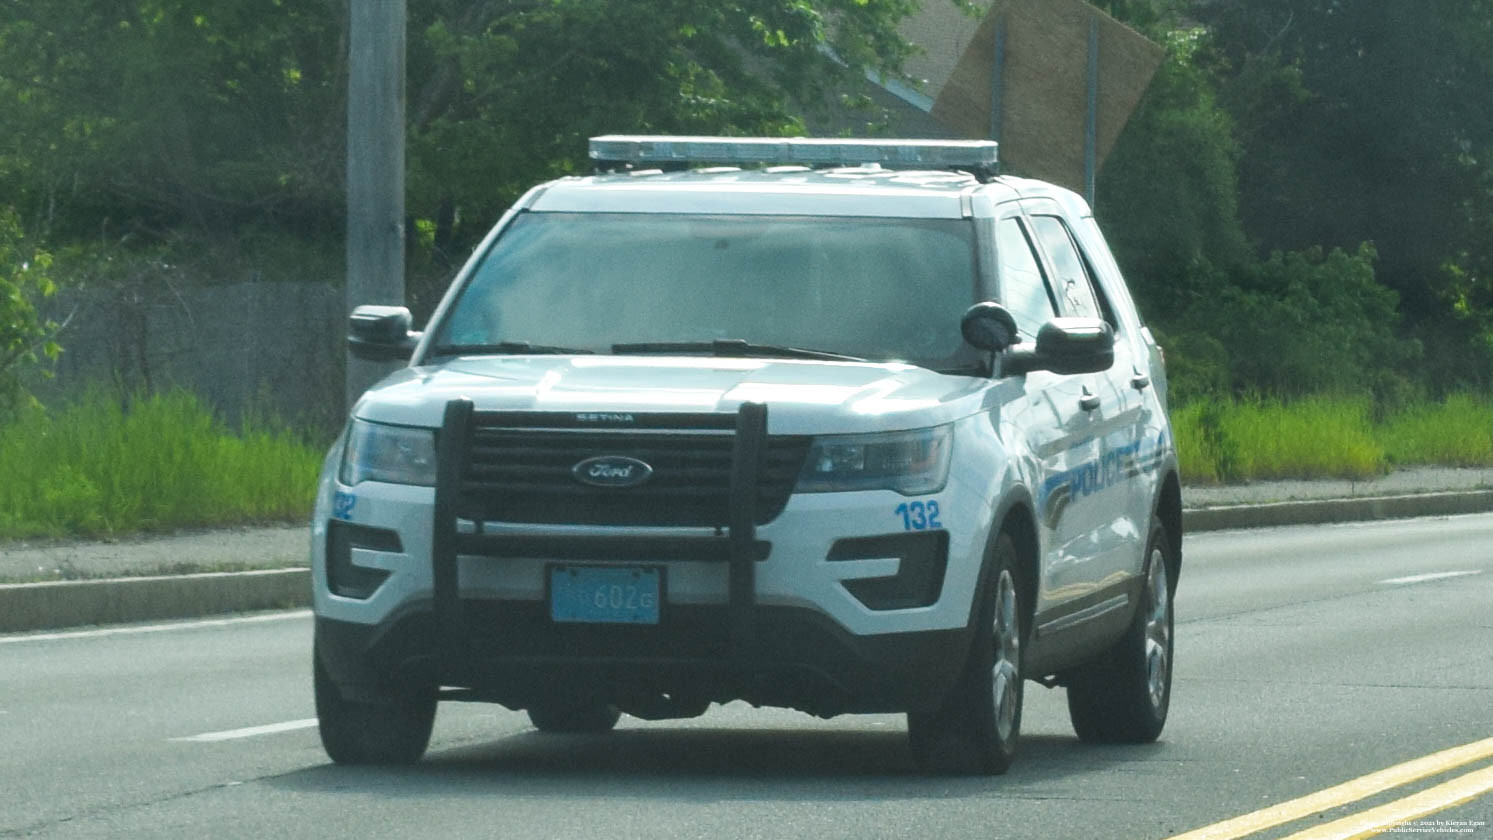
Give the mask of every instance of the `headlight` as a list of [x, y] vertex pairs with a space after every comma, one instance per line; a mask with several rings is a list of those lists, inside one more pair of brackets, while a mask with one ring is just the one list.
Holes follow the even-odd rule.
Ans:
[[926, 494], [940, 491], [946, 482], [952, 447], [952, 426], [903, 432], [818, 438], [814, 441], [796, 487], [797, 492], [824, 492], [887, 489], [906, 495]]
[[354, 419], [351, 424], [339, 474], [340, 482], [350, 486], [368, 480], [411, 485], [434, 486], [436, 467], [434, 431], [430, 429], [385, 425]]

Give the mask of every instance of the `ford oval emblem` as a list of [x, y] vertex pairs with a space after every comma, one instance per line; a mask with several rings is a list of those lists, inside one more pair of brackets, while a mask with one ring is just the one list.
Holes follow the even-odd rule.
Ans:
[[644, 461], [626, 456], [600, 456], [586, 459], [574, 465], [572, 473], [576, 480], [592, 486], [614, 488], [624, 488], [636, 486], [648, 480], [653, 472], [652, 467]]

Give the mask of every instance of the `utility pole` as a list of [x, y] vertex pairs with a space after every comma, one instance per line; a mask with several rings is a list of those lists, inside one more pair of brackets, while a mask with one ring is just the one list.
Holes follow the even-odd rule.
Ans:
[[[346, 309], [348, 314], [359, 304], [405, 305], [404, 256], [405, 60], [406, 0], [349, 0], [349, 66], [347, 133]], [[363, 362], [347, 355], [346, 398], [349, 409], [367, 388], [394, 368], [394, 364]], [[339, 328], [347, 330], [346, 319]]]
[[1098, 140], [1098, 110], [1100, 77], [1099, 32], [1099, 18], [1091, 15], [1088, 39], [1086, 74], [1086, 94], [1084, 156], [1084, 198], [1092, 210], [1096, 200], [1096, 184], [1098, 164], [1097, 156]]

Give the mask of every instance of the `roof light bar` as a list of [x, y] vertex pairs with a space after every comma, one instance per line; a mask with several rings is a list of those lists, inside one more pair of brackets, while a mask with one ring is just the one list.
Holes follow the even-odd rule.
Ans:
[[955, 140], [720, 137], [695, 136], [608, 135], [590, 138], [589, 156], [594, 161], [622, 164], [648, 164], [677, 163], [852, 165], [875, 163], [890, 167], [961, 168], [976, 170], [993, 170], [997, 164], [997, 143], [993, 141]]

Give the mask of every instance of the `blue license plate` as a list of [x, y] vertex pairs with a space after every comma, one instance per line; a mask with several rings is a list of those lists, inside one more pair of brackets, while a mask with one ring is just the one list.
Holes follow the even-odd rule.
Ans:
[[631, 567], [556, 565], [550, 567], [550, 610], [552, 621], [561, 622], [642, 624], [655, 625], [659, 623], [660, 571], [658, 567]]

